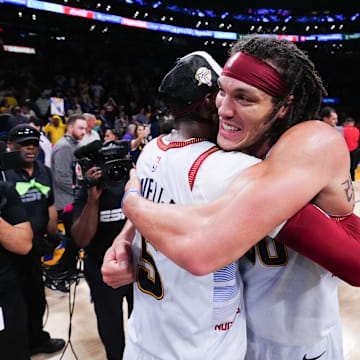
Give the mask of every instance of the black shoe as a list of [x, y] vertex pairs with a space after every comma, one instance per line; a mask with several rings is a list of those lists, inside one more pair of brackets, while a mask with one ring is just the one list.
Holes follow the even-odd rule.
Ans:
[[55, 338], [51, 338], [46, 341], [40, 345], [30, 350], [30, 355], [35, 355], [41, 353], [46, 353], [48, 354], [56, 352], [60, 350], [65, 346], [65, 342], [63, 339]]

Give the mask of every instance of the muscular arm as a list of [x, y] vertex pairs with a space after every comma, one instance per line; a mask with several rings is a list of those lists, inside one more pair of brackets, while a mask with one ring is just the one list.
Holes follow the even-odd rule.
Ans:
[[30, 251], [32, 247], [32, 243], [33, 233], [31, 227], [30, 222], [24, 222], [14, 225], [10, 224], [1, 217], [0, 218], [0, 242], [1, 246], [11, 252], [21, 255], [25, 255]]
[[359, 259], [360, 247], [360, 219], [355, 214], [336, 220], [329, 217], [312, 204], [308, 204], [290, 219], [279, 233], [276, 238], [281, 243], [309, 258], [346, 282], [354, 286], [360, 286], [360, 263]]
[[130, 193], [124, 202], [124, 211], [127, 217], [131, 219], [137, 229], [159, 250], [180, 266], [197, 275], [207, 274], [228, 264], [240, 257], [251, 247], [265, 236], [279, 224], [288, 219], [336, 179], [340, 184], [347, 179], [349, 173], [338, 175], [339, 169], [348, 155], [344, 141], [336, 132], [317, 122], [311, 124], [303, 123], [289, 130], [275, 145], [268, 159], [244, 171], [219, 199], [208, 204], [198, 206], [155, 204], [141, 198], [135, 193]]

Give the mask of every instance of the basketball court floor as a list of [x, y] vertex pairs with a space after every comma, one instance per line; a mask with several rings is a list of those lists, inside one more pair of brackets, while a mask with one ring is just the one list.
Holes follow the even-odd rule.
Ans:
[[[88, 287], [84, 279], [82, 279], [76, 289], [75, 305], [71, 322], [71, 344], [68, 344], [67, 348], [64, 354], [61, 352], [51, 355], [41, 354], [31, 357], [32, 360], [102, 360], [106, 360], [105, 352], [102, 344], [98, 336], [95, 315], [93, 310], [93, 306], [90, 302], [90, 295]], [[343, 327], [344, 346], [345, 360], [360, 360], [360, 288], [356, 288], [342, 283], [339, 289], [340, 308]], [[49, 313], [45, 328], [50, 333], [52, 337], [61, 337], [68, 341], [69, 335], [69, 295], [61, 292], [47, 289], [47, 299], [49, 307]], [[360, 216], [360, 181], [355, 181], [354, 184], [357, 202], [355, 212]], [[124, 310], [127, 311], [126, 303], [124, 301]], [[70, 294], [73, 295], [74, 285]], [[77, 355], [73, 355], [72, 348]]]

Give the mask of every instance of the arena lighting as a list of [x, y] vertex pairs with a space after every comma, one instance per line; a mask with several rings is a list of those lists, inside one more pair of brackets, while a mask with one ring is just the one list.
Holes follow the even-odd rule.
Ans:
[[28, 47], [22, 46], [12, 45], [4, 44], [3, 46], [2, 44], [3, 51], [8, 52], [16, 53], [31, 54], [33, 55], [36, 54], [36, 49], [32, 47]]
[[340, 98], [334, 98], [328, 97], [324, 97], [322, 101], [325, 104], [336, 104], [340, 103]]
[[[26, 7], [38, 10], [73, 16], [80, 17], [97, 21], [109, 22], [125, 26], [141, 28], [148, 30], [166, 32], [174, 34], [191, 36], [196, 37], [205, 37], [226, 40], [236, 40], [246, 35], [233, 32], [206, 30], [202, 30], [146, 21], [131, 19], [116, 15], [62, 5], [44, 1], [34, 0], [0, 0], [0, 4], [5, 3]], [[359, 39], [359, 34], [319, 34], [315, 35], [285, 35], [288, 40], [296, 42], [299, 41], [303, 42], [308, 41], [334, 41]], [[271, 34], [267, 34], [264, 36], [272, 36], [276, 38], [284, 38], [283, 35]], [[283, 26], [282, 31], [286, 31], [286, 26]]]

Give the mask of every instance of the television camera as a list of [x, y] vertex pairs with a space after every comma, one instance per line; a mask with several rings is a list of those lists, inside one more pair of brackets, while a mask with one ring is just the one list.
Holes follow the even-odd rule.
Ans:
[[[75, 150], [74, 155], [78, 159], [74, 164], [75, 181], [78, 186], [84, 184], [89, 187], [99, 184], [103, 184], [105, 186], [119, 182], [126, 182], [129, 177], [129, 172], [132, 167], [132, 163], [129, 151], [129, 140], [114, 140], [103, 142], [100, 140], [96, 140]], [[86, 173], [91, 167], [96, 167], [97, 170], [101, 170], [102, 174], [101, 178], [95, 181], [86, 178]]]

